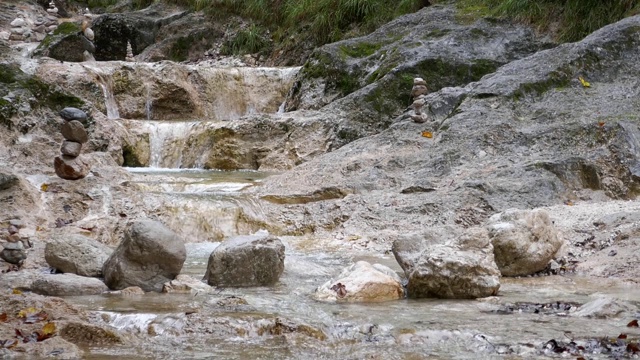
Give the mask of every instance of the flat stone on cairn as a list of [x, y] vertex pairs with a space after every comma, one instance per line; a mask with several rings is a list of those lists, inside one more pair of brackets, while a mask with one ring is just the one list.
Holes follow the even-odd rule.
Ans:
[[87, 114], [83, 111], [79, 109], [72, 107], [67, 107], [63, 109], [62, 109], [59, 114], [64, 120], [68, 121], [77, 120], [81, 122], [85, 122], [88, 118]]
[[414, 78], [413, 82], [413, 86], [411, 91], [411, 95], [413, 100], [412, 106], [414, 110], [414, 114], [410, 116], [414, 122], [421, 123], [425, 122], [427, 119], [427, 115], [422, 113], [422, 107], [424, 106], [424, 102], [423, 97], [428, 93], [428, 89], [426, 85], [426, 81], [421, 78]]

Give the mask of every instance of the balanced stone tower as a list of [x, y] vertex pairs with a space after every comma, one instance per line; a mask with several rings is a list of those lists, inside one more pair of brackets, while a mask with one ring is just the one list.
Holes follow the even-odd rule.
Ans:
[[88, 173], [90, 169], [89, 165], [80, 155], [82, 145], [88, 141], [88, 135], [83, 124], [87, 119], [87, 114], [83, 111], [76, 108], [69, 107], [64, 109], [60, 112], [60, 116], [66, 121], [61, 127], [61, 133], [65, 139], [62, 144], [61, 149], [61, 155], [54, 158], [54, 168], [57, 175], [61, 178], [69, 180], [75, 180], [84, 178]]
[[411, 91], [411, 95], [413, 100], [412, 106], [415, 114], [411, 115], [412, 120], [418, 123], [424, 123], [427, 119], [427, 115], [422, 112], [422, 108], [424, 105], [424, 98], [428, 91], [425, 80], [421, 78], [414, 78], [413, 82], [413, 86]]

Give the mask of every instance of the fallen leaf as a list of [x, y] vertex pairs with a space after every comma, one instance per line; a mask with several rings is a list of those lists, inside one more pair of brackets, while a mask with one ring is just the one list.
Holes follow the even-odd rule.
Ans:
[[626, 339], [627, 337], [627, 335], [623, 333], [621, 333], [618, 337], [618, 339]]
[[18, 289], [13, 288], [15, 289], [12, 290], [12, 294], [17, 295], [21, 295], [22, 293], [22, 291]]
[[56, 333], [56, 327], [55, 323], [51, 322], [48, 322], [48, 323], [44, 325], [42, 331], [44, 335], [48, 335], [50, 336]]
[[43, 192], [47, 192], [49, 185], [45, 183], [44, 182], [41, 186], [41, 191]]
[[640, 348], [639, 348], [637, 343], [629, 343], [627, 346], [626, 350], [629, 352], [633, 352], [634, 354], [638, 352], [640, 352]]
[[627, 325], [627, 327], [639, 327], [638, 320], [634, 320], [630, 322]]
[[40, 310], [38, 310], [33, 307], [28, 308], [24, 309], [18, 312], [18, 318], [26, 318], [28, 315], [33, 314], [38, 312]]
[[590, 87], [590, 83], [586, 81], [583, 77], [580, 77], [578, 78], [581, 83], [583, 87], [588, 88]]
[[433, 137], [433, 133], [428, 131], [424, 131], [421, 133], [422, 137], [431, 138]]
[[598, 121], [598, 126], [601, 127], [603, 127], [605, 124], [605, 122], [601, 121], [599, 123]]
[[5, 313], [1, 313], [0, 316], [0, 322], [6, 322], [8, 318], [7, 314]]

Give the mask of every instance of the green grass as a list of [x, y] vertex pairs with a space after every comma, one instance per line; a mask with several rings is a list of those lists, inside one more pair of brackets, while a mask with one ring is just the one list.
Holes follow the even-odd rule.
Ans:
[[[204, 10], [213, 16], [222, 18], [231, 15], [238, 15], [254, 21], [256, 25], [270, 30], [274, 34], [274, 40], [278, 41], [302, 34], [312, 40], [318, 45], [372, 31], [380, 25], [400, 15], [418, 10], [423, 2], [422, 0], [166, 0], [173, 3], [190, 6], [193, 10]], [[250, 37], [239, 42], [247, 42]]]
[[550, 32], [561, 42], [568, 42], [577, 41], [605, 25], [618, 21], [625, 17], [640, 14], [640, 0], [459, 0], [456, 4], [462, 16], [470, 19], [489, 16], [506, 18], [533, 25], [541, 31]]
[[238, 31], [234, 38], [222, 45], [221, 53], [224, 55], [237, 54], [251, 54], [263, 52], [269, 48], [270, 43], [269, 43], [266, 29], [254, 24], [245, 29]]

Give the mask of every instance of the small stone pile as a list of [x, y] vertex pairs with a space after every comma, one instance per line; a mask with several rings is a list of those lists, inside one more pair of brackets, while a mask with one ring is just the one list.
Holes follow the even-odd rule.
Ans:
[[88, 8], [85, 8], [84, 19], [82, 22], [82, 30], [84, 37], [90, 42], [90, 46], [93, 50], [92, 51], [86, 50], [83, 53], [83, 61], [95, 61], [95, 58], [93, 57], [93, 53], [95, 50], [95, 46], [93, 43], [95, 36], [93, 31], [90, 26], [93, 16], [90, 12]]
[[10, 23], [11, 27], [10, 32], [0, 32], [0, 38], [16, 42], [38, 42], [43, 40], [47, 34], [52, 32], [58, 27], [58, 10], [55, 6], [55, 3], [51, 2], [46, 17], [42, 15], [38, 15], [35, 19], [29, 17], [29, 15], [21, 12], [18, 13], [16, 18]]
[[28, 238], [22, 239], [19, 234], [19, 229], [24, 227], [24, 223], [17, 219], [9, 221], [9, 226], [7, 229], [8, 235], [4, 236], [6, 242], [2, 244], [3, 249], [0, 253], [0, 258], [11, 264], [21, 266], [24, 261], [27, 257], [27, 253], [25, 251], [25, 241], [26, 243], [26, 247], [30, 247], [31, 244]]
[[84, 178], [88, 173], [90, 169], [89, 165], [80, 155], [82, 145], [88, 141], [88, 135], [83, 124], [87, 119], [87, 114], [83, 111], [76, 108], [69, 107], [63, 109], [59, 115], [66, 121], [61, 127], [61, 133], [65, 139], [62, 144], [61, 149], [61, 155], [54, 158], [54, 168], [56, 173], [60, 178], [70, 180], [76, 180]]
[[422, 113], [422, 108], [424, 105], [424, 98], [428, 91], [425, 80], [421, 78], [414, 78], [413, 82], [413, 86], [411, 91], [411, 95], [413, 100], [412, 106], [414, 110], [414, 114], [410, 116], [412, 120], [418, 123], [423, 123], [428, 120], [427, 114]]
[[136, 60], [135, 59], [133, 53], [132, 46], [130, 42], [131, 41], [127, 41], [126, 58], [124, 59], [128, 62], [132, 62]]

